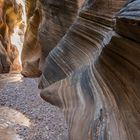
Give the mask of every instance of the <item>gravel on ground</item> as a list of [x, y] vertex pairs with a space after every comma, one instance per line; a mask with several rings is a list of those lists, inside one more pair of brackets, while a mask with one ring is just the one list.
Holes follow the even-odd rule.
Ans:
[[0, 75], [0, 140], [67, 140], [68, 134], [67, 126], [62, 111], [58, 108], [53, 106], [41, 99], [39, 92], [40, 94], [40, 92], [38, 88], [38, 78], [24, 78], [19, 74], [3, 74], [5, 75]]

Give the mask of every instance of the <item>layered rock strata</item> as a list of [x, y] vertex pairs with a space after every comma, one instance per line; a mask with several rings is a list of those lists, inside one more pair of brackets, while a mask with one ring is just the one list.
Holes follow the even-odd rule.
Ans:
[[65, 36], [51, 52], [46, 60], [44, 71], [41, 77], [39, 88], [43, 88], [53, 83], [66, 77], [71, 74], [74, 70], [78, 69], [83, 66], [87, 65], [91, 65], [93, 62], [99, 55], [105, 45], [108, 44], [112, 36], [113, 32], [114, 21], [115, 21], [114, 17], [121, 8], [126, 2], [125, 0], [123, 1], [114, 1], [116, 0], [110, 1], [99, 0], [97, 1], [85, 1], [84, 6], [83, 5], [76, 20], [73, 24], [69, 29]]
[[11, 37], [14, 33], [15, 28], [18, 26], [20, 26], [22, 32], [22, 22], [21, 24], [22, 18], [22, 12], [23, 8], [21, 4], [20, 4], [15, 0], [1, 0], [0, 3], [0, 73], [6, 73], [12, 71], [20, 71], [21, 69], [21, 67], [19, 61], [19, 53], [17, 48], [13, 43], [12, 45]]
[[[59, 41], [65, 34], [68, 29], [73, 22], [77, 15], [78, 10], [83, 1], [84, 0], [58, 0], [49, 1], [47, 0], [38, 0], [36, 3], [36, 7], [34, 11], [33, 16], [29, 19], [28, 23], [28, 27], [26, 32], [24, 44], [22, 54], [22, 59], [23, 69], [22, 74], [25, 76], [31, 77], [35, 76], [39, 76], [42, 71], [43, 71], [45, 63], [45, 60], [51, 50], [56, 46]], [[26, 4], [29, 5], [29, 2]]]
[[100, 0], [96, 1], [86, 1], [78, 17], [65, 36], [51, 52], [46, 60], [45, 68], [41, 78], [40, 87], [44, 88], [41, 93], [41, 97], [52, 104], [60, 107], [64, 111], [69, 127], [69, 139], [72, 140], [127, 140], [139, 140], [140, 134], [140, 115], [139, 111], [140, 107], [140, 93], [139, 95], [140, 87], [139, 88], [140, 80], [140, 44], [139, 40], [140, 4], [140, 0], [122, 1], [123, 0], [117, 1], [114, 0], [110, 1]]

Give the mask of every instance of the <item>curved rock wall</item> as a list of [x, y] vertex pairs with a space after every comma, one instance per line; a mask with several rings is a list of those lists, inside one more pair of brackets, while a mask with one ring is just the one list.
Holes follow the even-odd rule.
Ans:
[[[22, 63], [23, 67], [22, 74], [29, 77], [37, 77], [41, 75], [39, 86], [42, 90], [40, 95], [45, 100], [50, 103], [59, 107], [64, 111], [67, 122], [69, 126], [69, 140], [139, 140], [140, 134], [140, 104], [140, 93], [139, 95], [140, 87], [140, 39], [140, 0], [64, 0], [31, 0], [33, 1], [26, 0], [26, 8], [28, 23], [27, 29], [25, 35], [24, 43], [22, 53]], [[7, 0], [5, 1], [0, 1], [0, 73], [7, 72], [18, 67], [18, 50], [11, 44], [10, 37], [16, 24], [21, 21], [20, 7], [15, 0]]]
[[27, 77], [33, 77], [40, 76], [41, 72], [39, 69], [39, 65], [40, 55], [41, 49], [39, 44], [38, 41], [37, 37], [38, 33], [38, 28], [40, 21], [40, 17], [38, 9], [37, 11], [36, 9], [33, 15], [28, 21], [28, 23], [25, 35], [23, 47], [22, 52], [22, 56], [21, 56], [23, 71], [22, 69], [22, 74]]
[[31, 16], [33, 16], [35, 8], [36, 8], [36, 4], [37, 0], [25, 0], [25, 6], [27, 18], [29, 20]]
[[63, 37], [67, 30], [73, 22], [76, 17], [79, 8], [83, 1], [84, 0], [51, 0], [53, 1], [47, 0], [38, 0], [36, 3], [36, 7], [33, 15], [30, 19], [28, 23], [28, 27], [26, 32], [24, 44], [22, 53], [22, 57], [23, 69], [22, 73], [24, 76], [28, 76], [32, 77], [35, 76], [39, 76], [41, 71], [43, 71], [45, 63], [45, 60], [49, 53], [56, 45], [62, 37]]
[[39, 84], [40, 88], [44, 88], [41, 93], [41, 97], [52, 104], [60, 107], [64, 111], [69, 127], [69, 139], [74, 140], [139, 140], [140, 135], [140, 115], [139, 111], [140, 107], [140, 93], [139, 95], [140, 87], [140, 45], [139, 38], [140, 30], [139, 32], [140, 14], [140, 0], [134, 0], [127, 1], [117, 0], [108, 1], [104, 0], [87, 0], [82, 7], [78, 17], [66, 34], [57, 45], [49, 54], [46, 60], [45, 67]]
[[[16, 26], [20, 26], [22, 28], [21, 19], [22, 21], [22, 13], [23, 7], [15, 0], [1, 0], [0, 3], [0, 45], [0, 73], [6, 73], [12, 71], [20, 71], [21, 69], [21, 67], [19, 61], [19, 53], [17, 47], [13, 44], [12, 43], [11, 38], [12, 34], [14, 34]], [[22, 29], [20, 30], [22, 31]]]
[[76, 20], [71, 27], [65, 36], [59, 43], [50, 53], [47, 60], [46, 60], [44, 72], [43, 72], [39, 86], [41, 88], [45, 87], [55, 82], [64, 78], [69, 75], [75, 70], [85, 65], [89, 65], [92, 64], [95, 59], [100, 53], [103, 47], [107, 44], [108, 44], [112, 36], [113, 32], [112, 28], [114, 25], [114, 18], [115, 14], [119, 11], [126, 1], [114, 1], [116, 0], [110, 1], [100, 0], [96, 1], [92, 0], [94, 1], [85, 1], [85, 3], [80, 12]]

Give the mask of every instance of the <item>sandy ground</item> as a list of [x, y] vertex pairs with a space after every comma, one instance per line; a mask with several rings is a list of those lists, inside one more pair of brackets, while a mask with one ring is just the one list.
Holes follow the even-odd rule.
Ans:
[[37, 87], [38, 79], [24, 78], [19, 74], [6, 74], [4, 75], [0, 75], [0, 140], [67, 140], [67, 128], [64, 117], [63, 113], [57, 108], [44, 101], [40, 98], [39, 91]]

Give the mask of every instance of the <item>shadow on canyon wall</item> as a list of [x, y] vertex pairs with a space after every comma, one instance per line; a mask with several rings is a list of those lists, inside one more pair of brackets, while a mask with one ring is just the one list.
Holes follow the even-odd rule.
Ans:
[[139, 42], [140, 32], [139, 28], [140, 10], [140, 2], [137, 0], [126, 3], [128, 1], [111, 1], [100, 0], [96, 1], [92, 1], [89, 6], [86, 2], [75, 21], [61, 40], [53, 50], [48, 55], [42, 75], [40, 79], [39, 87], [43, 89], [40, 96], [47, 101], [62, 108], [65, 114], [69, 127], [69, 140], [84, 140], [88, 139], [92, 140], [97, 139], [128, 140], [139, 140], [140, 125], [139, 102], [140, 96], [139, 92], [140, 78], [140, 52], [139, 48], [140, 46]]
[[[41, 96], [46, 101], [63, 109], [69, 128], [69, 140], [139, 140], [140, 134], [140, 93], [140, 42], [140, 0], [66, 0], [33, 0], [31, 1], [27, 0], [26, 3], [27, 18], [28, 22], [22, 53], [22, 65], [23, 67], [22, 74], [27, 77], [38, 77], [41, 75], [39, 83], [39, 88], [42, 89]], [[31, 5], [33, 1], [35, 4]]]

